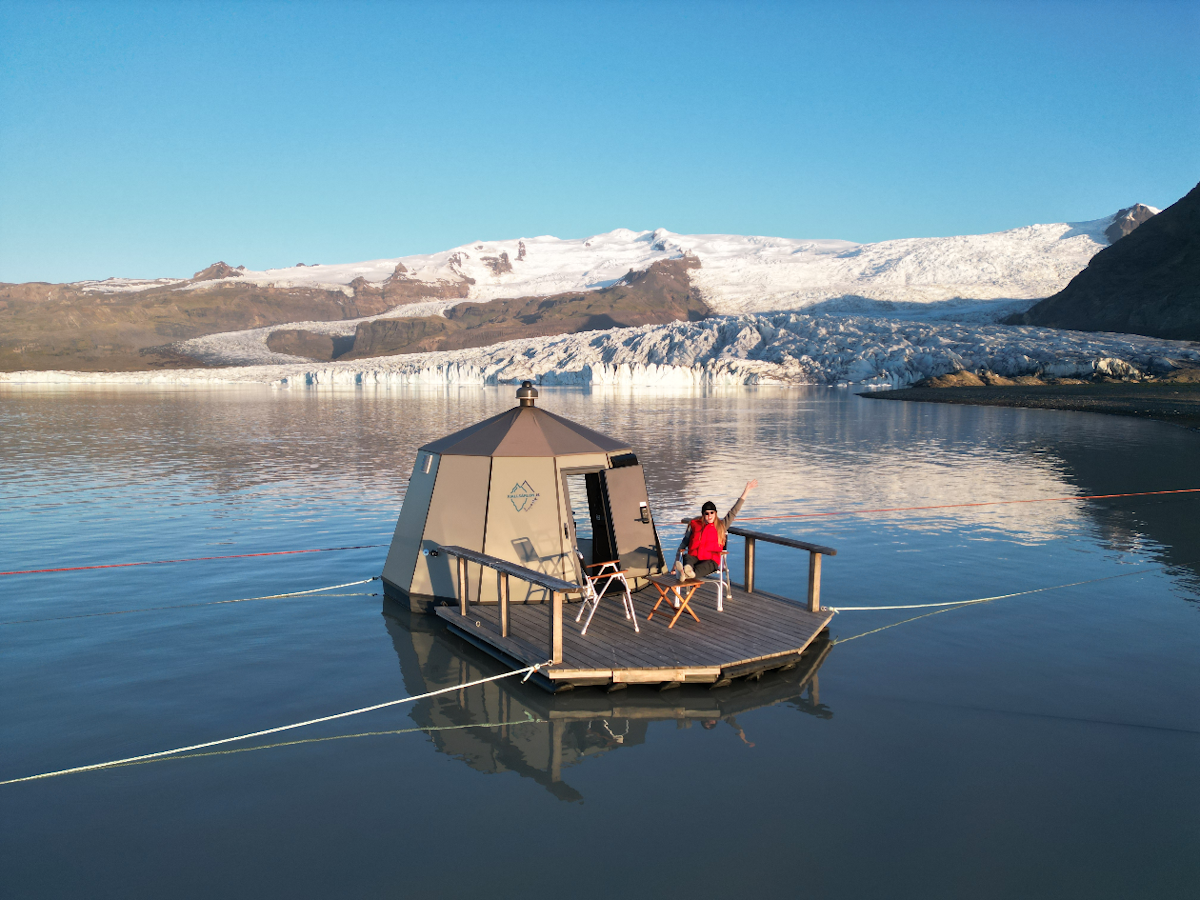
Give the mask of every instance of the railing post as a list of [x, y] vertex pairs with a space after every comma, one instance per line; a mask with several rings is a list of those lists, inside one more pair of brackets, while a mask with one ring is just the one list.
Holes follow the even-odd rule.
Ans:
[[460, 612], [465, 618], [468, 614], [469, 598], [469, 593], [467, 577], [467, 560], [461, 556], [457, 558], [458, 572], [458, 583]]
[[563, 741], [564, 723], [562, 719], [551, 718], [549, 725], [550, 731], [549, 752], [550, 756], [548, 768], [551, 782], [556, 783], [561, 782], [561, 771], [563, 751]]
[[810, 551], [808, 579], [808, 608], [810, 612], [820, 612], [820, 582], [821, 560], [822, 554]]
[[745, 537], [745, 589], [747, 593], [753, 593], [754, 588], [755, 564], [755, 539], [750, 537]]
[[562, 623], [563, 615], [563, 594], [557, 591], [551, 591], [550, 636], [549, 634], [550, 655], [551, 662], [557, 664], [563, 661]]
[[509, 577], [507, 573], [498, 573], [500, 578], [499, 591], [500, 633], [502, 637], [509, 637]]

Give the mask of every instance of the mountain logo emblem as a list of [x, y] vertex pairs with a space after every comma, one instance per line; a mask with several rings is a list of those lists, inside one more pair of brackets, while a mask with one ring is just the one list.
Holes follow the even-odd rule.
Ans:
[[540, 495], [529, 484], [527, 480], [514, 485], [513, 489], [508, 493], [508, 498], [517, 512], [524, 512], [529, 510], [536, 502]]

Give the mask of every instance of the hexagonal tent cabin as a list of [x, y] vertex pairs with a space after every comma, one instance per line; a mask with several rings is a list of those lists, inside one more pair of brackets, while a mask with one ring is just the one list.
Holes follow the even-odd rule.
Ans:
[[[414, 612], [431, 612], [436, 605], [457, 603], [457, 577], [449, 555], [437, 552], [440, 546], [457, 545], [578, 584], [582, 579], [582, 565], [617, 559], [637, 582], [664, 569], [663, 555], [649, 506], [643, 469], [628, 445], [535, 406], [538, 392], [526, 381], [517, 392], [519, 406], [419, 448], [383, 573], [386, 594]], [[468, 586], [471, 603], [496, 603], [499, 590], [495, 578], [483, 574], [478, 563], [468, 566]], [[514, 580], [512, 602], [546, 602], [545, 589]]]

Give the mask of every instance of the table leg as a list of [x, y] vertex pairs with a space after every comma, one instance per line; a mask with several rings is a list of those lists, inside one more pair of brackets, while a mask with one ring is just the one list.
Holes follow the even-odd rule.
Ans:
[[672, 629], [685, 610], [699, 623], [700, 621], [698, 617], [690, 607], [690, 602], [698, 587], [693, 585], [684, 597], [676, 587], [676, 592], [681, 594], [681, 605], [674, 617], [667, 627]]
[[646, 620], [649, 622], [663, 601], [668, 599], [669, 593], [669, 589], [665, 589], [656, 583], [652, 582], [659, 594], [659, 598]]

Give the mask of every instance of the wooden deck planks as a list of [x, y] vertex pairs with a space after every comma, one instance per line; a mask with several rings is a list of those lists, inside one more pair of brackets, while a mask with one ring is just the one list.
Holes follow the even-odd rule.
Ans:
[[[727, 598], [723, 614], [716, 611], [716, 590], [706, 586], [693, 602], [702, 620], [701, 627], [690, 621], [679, 639], [683, 645], [733, 655], [740, 660], [772, 654], [774, 645], [786, 651], [797, 648], [794, 642], [798, 636], [805, 641], [814, 624], [807, 621], [797, 622], [792, 614], [797, 609], [794, 605], [780, 606], [775, 602], [761, 602], [744, 594]], [[670, 632], [680, 632], [682, 620]]]
[[[550, 677], [618, 676], [618, 680], [671, 680], [685, 673], [711, 679], [720, 669], [802, 650], [832, 618], [832, 612], [810, 613], [804, 605], [767, 595], [748, 594], [736, 587], [726, 597], [722, 614], [716, 611], [716, 584], [707, 584], [698, 590], [691, 603], [702, 621], [698, 624], [685, 614], [672, 630], [667, 628], [669, 620], [660, 614], [648, 623], [645, 618], [658, 596], [650, 586], [634, 595], [640, 633], [635, 633], [618, 600], [610, 597], [602, 601], [585, 636], [580, 634], [581, 624], [574, 621], [579, 605], [570, 603], [564, 610], [563, 637], [563, 663], [549, 671]], [[495, 605], [474, 605], [465, 621], [454, 608], [439, 608], [438, 615], [527, 664], [544, 661], [548, 653], [549, 605], [514, 604], [510, 608], [510, 638], [499, 638], [499, 610]]]
[[[667, 629], [665, 622], [659, 623], [657, 618], [642, 628], [653, 641], [637, 641], [665, 649], [667, 657], [677, 664], [712, 664], [714, 658], [743, 661], [795, 650], [819, 630], [818, 623], [810, 621], [795, 621], [796, 606], [786, 606], [768, 610], [756, 610], [757, 603], [738, 602], [738, 597], [731, 598], [725, 613], [716, 613], [714, 595], [711, 609], [702, 600], [697, 611], [702, 614], [702, 624], [683, 620], [673, 629]], [[597, 631], [596, 636], [611, 640], [613, 635]], [[595, 621], [589, 634], [596, 628]]]
[[701, 625], [690, 622], [685, 626], [677, 625], [673, 632], [683, 629], [684, 633], [679, 639], [683, 646], [697, 646], [733, 654], [740, 659], [750, 659], [782, 650], [796, 649], [796, 638], [804, 641], [824, 624], [813, 620], [827, 617], [814, 617], [798, 606], [737, 593], [728, 599], [724, 613], [717, 613], [715, 607], [715, 589], [706, 589], [697, 607], [702, 619]]

